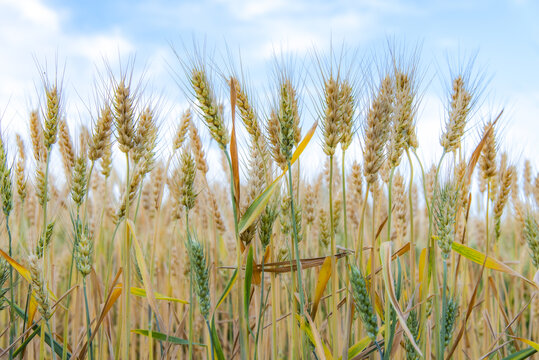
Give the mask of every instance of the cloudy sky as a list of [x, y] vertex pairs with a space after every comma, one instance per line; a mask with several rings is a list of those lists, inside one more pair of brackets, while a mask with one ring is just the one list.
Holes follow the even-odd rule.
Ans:
[[[195, 38], [199, 45], [203, 40], [217, 62], [226, 62], [226, 49], [235, 54], [240, 50], [244, 69], [250, 74], [255, 87], [266, 86], [275, 52], [282, 51], [299, 59], [307, 58], [315, 46], [322, 53], [329, 49], [331, 43], [345, 43], [348, 48], [357, 50], [358, 58], [368, 58], [384, 49], [389, 39], [421, 48], [422, 88], [423, 99], [417, 123], [421, 148], [425, 158], [440, 152], [437, 142], [443, 120], [444, 89], [451, 69], [477, 55], [473, 70], [485, 79], [481, 106], [474, 120], [476, 124], [501, 108], [505, 108], [502, 126], [502, 149], [510, 149], [515, 162], [536, 155], [539, 140], [539, 4], [530, 0], [469, 1], [431, 1], [367, 0], [351, 1], [303, 0], [270, 0], [120, 1], [0, 0], [0, 109], [2, 116], [2, 131], [9, 136], [15, 132], [25, 132], [29, 110], [37, 106], [40, 83], [40, 68], [52, 75], [56, 62], [62, 71], [69, 125], [74, 128], [77, 123], [87, 123], [91, 117], [86, 104], [92, 104], [95, 84], [99, 82], [99, 74], [106, 75], [105, 62], [115, 71], [119, 63], [127, 64], [129, 58], [136, 55], [135, 69], [143, 72], [147, 88], [160, 97], [163, 110], [162, 119], [166, 127], [173, 128], [186, 103], [180, 87], [176, 84], [174, 73], [182, 73], [170, 44], [183, 56]], [[312, 145], [309, 163], [316, 164], [321, 152]], [[310, 124], [315, 113], [306, 109], [304, 123]], [[472, 126], [468, 136], [476, 140], [478, 130]]]

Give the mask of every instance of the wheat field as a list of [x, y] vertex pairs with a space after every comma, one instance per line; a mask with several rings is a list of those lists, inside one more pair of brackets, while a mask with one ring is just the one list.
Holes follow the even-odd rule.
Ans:
[[[419, 111], [426, 82], [415, 51], [400, 54], [392, 48], [374, 64], [363, 61], [341, 61], [338, 53], [312, 55], [310, 69], [277, 58], [268, 97], [251, 88], [249, 79], [225, 64], [217, 64], [195, 51], [187, 58], [178, 55], [172, 71], [188, 103], [180, 118], [161, 118], [158, 97], [145, 91], [129, 66], [117, 73], [108, 70], [97, 100], [86, 104], [93, 115], [70, 130], [66, 116], [68, 97], [61, 76], [42, 78], [38, 90], [39, 106], [26, 112], [28, 133], [3, 132], [0, 141], [0, 195], [3, 213], [0, 222], [0, 358], [19, 359], [529, 359], [539, 350], [539, 181], [529, 160], [515, 160], [514, 155], [502, 151], [503, 127], [511, 125], [502, 110], [479, 116], [484, 90], [480, 71], [470, 65], [443, 75], [447, 87], [438, 154], [434, 163], [426, 163], [417, 134]], [[302, 155], [318, 145], [324, 153], [315, 172], [302, 168]], [[166, 122], [176, 129], [171, 142], [161, 140]], [[218, 151], [220, 161], [208, 161], [208, 148]]]

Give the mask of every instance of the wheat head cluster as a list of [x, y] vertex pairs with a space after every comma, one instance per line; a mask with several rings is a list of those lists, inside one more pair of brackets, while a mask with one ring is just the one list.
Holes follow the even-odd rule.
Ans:
[[[0, 138], [0, 196], [2, 207], [0, 238], [0, 358], [19, 359], [432, 359], [530, 359], [539, 350], [539, 181], [529, 160], [521, 161], [503, 150], [503, 127], [511, 124], [502, 111], [479, 115], [485, 84], [475, 66], [457, 66], [447, 77], [439, 156], [433, 164], [426, 163], [417, 133], [418, 115], [427, 82], [417, 53], [391, 48], [373, 61], [316, 52], [302, 63], [276, 57], [267, 89], [253, 90], [247, 76], [200, 54], [185, 57], [175, 52], [178, 61], [170, 68], [188, 102], [179, 118], [166, 115], [131, 70], [108, 71], [96, 101], [86, 103], [90, 114], [75, 130], [67, 117], [68, 97], [61, 77], [42, 77], [38, 91], [39, 105], [27, 112], [28, 134], [5, 131]], [[302, 170], [302, 154], [319, 145], [322, 151], [317, 171]], [[171, 142], [161, 141], [161, 135], [172, 126], [176, 129]], [[222, 161], [209, 161], [207, 154], [212, 148]]]

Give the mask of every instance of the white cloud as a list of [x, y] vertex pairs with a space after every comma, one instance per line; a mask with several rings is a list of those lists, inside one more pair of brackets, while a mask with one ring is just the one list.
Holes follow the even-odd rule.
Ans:
[[4, 110], [1, 127], [3, 131], [26, 133], [28, 111], [38, 106], [38, 95], [35, 90], [41, 86], [37, 63], [40, 68], [49, 72], [47, 76], [54, 77], [58, 65], [58, 76], [62, 76], [64, 63], [66, 64], [64, 84], [68, 99], [67, 103], [68, 120], [72, 121], [77, 119], [84, 109], [81, 99], [86, 100], [93, 91], [95, 65], [101, 62], [102, 57], [112, 58], [119, 53], [124, 55], [134, 51], [134, 46], [118, 30], [111, 33], [91, 33], [79, 34], [66, 29], [64, 23], [70, 16], [67, 11], [50, 7], [40, 0], [0, 0], [0, 46], [2, 53], [0, 60], [0, 109]]

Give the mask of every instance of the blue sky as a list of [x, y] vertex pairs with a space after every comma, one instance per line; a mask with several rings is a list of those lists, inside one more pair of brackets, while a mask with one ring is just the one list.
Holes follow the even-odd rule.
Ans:
[[[2, 130], [9, 133], [26, 131], [27, 114], [38, 102], [36, 89], [40, 80], [35, 61], [51, 69], [57, 57], [60, 64], [65, 64], [64, 87], [66, 92], [68, 120], [73, 129], [77, 122], [88, 122], [89, 115], [85, 105], [91, 99], [97, 71], [104, 72], [103, 58], [115, 69], [119, 58], [124, 61], [136, 53], [136, 68], [143, 69], [149, 87], [160, 95], [166, 107], [162, 120], [172, 128], [186, 102], [173, 77], [169, 65], [180, 68], [170, 48], [171, 42], [182, 54], [184, 44], [191, 44], [193, 37], [207, 42], [206, 48], [216, 48], [216, 59], [224, 58], [225, 43], [234, 52], [241, 50], [244, 67], [248, 70], [255, 86], [266, 86], [275, 48], [303, 59], [315, 47], [323, 52], [328, 50], [330, 43], [344, 43], [364, 56], [384, 49], [388, 38], [411, 45], [421, 44], [421, 65], [424, 70], [423, 99], [417, 123], [421, 148], [427, 159], [440, 152], [437, 142], [443, 120], [444, 82], [448, 80], [449, 68], [477, 53], [475, 69], [489, 79], [475, 124], [502, 107], [506, 109], [502, 125], [502, 149], [510, 149], [515, 162], [525, 157], [535, 157], [539, 138], [539, 3], [531, 0], [483, 1], [429, 1], [369, 0], [363, 1], [209, 0], [187, 1], [106, 1], [0, 0], [0, 108], [3, 112]], [[313, 150], [310, 163], [315, 164], [321, 152]], [[477, 131], [472, 127], [469, 138], [476, 140]], [[312, 113], [306, 112], [305, 123], [312, 121]]]

